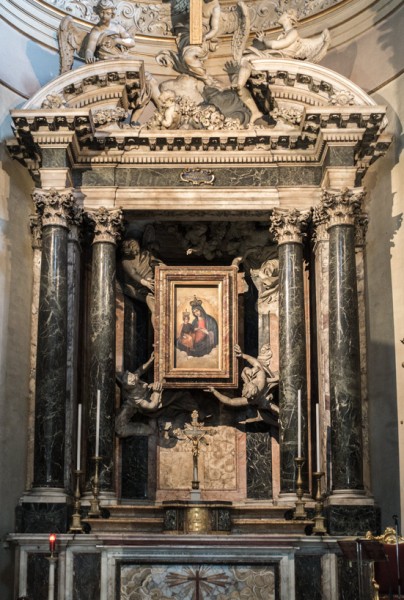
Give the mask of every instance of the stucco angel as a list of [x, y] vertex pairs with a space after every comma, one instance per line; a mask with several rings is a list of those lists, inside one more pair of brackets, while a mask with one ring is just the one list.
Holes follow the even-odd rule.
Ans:
[[131, 419], [137, 414], [149, 414], [158, 410], [162, 405], [162, 401], [163, 387], [161, 382], [157, 382], [149, 385], [140, 378], [149, 368], [155, 359], [153, 353], [148, 361], [137, 369], [135, 372], [126, 371], [121, 375], [117, 374], [117, 382], [122, 386], [123, 404], [115, 420], [115, 431], [119, 437], [126, 437], [136, 435], [150, 435], [156, 431], [156, 422], [151, 420], [147, 423], [141, 422], [135, 422]]
[[61, 63], [61, 74], [72, 68], [75, 52], [88, 63], [113, 58], [124, 58], [131, 55], [135, 46], [135, 41], [132, 35], [121, 25], [113, 21], [116, 11], [115, 3], [111, 0], [99, 0], [93, 11], [99, 16], [99, 22], [91, 30], [89, 34], [82, 28], [76, 25], [71, 16], [65, 17], [61, 22], [58, 35]]
[[209, 387], [204, 391], [211, 392], [222, 403], [228, 406], [236, 408], [245, 407], [249, 405], [256, 407], [262, 419], [268, 424], [277, 426], [277, 419], [279, 412], [278, 406], [273, 402], [273, 397], [272, 390], [279, 385], [279, 378], [270, 368], [270, 361], [272, 357], [272, 351], [268, 343], [261, 348], [260, 354], [256, 358], [242, 352], [240, 346], [236, 345], [234, 348], [237, 358], [241, 360], [243, 359], [250, 365], [243, 368], [241, 374], [241, 378], [243, 382], [241, 397], [230, 397], [220, 392], [213, 387]]
[[282, 27], [283, 31], [280, 35], [277, 40], [270, 40], [264, 33], [260, 33], [254, 41], [259, 47], [254, 45], [249, 47], [244, 54], [241, 59], [237, 82], [237, 88], [241, 91], [249, 78], [253, 69], [251, 62], [254, 58], [286, 58], [302, 60], [306, 60], [316, 63], [320, 61], [325, 55], [330, 44], [330, 34], [326, 28], [321, 34], [308, 38], [302, 38], [298, 32], [296, 27], [298, 22], [297, 14], [294, 9], [289, 9], [279, 17], [278, 22]]

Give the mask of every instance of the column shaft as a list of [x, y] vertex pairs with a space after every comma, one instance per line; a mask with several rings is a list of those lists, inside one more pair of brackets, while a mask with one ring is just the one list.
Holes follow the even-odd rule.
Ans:
[[[302, 245], [295, 243], [286, 243], [279, 246], [279, 266], [280, 272], [279, 309], [280, 327], [279, 352], [280, 360], [279, 367], [280, 437], [280, 461], [281, 493], [294, 492], [296, 472], [295, 459], [297, 455], [298, 425], [297, 404], [298, 390], [301, 390], [302, 402], [302, 418], [301, 422], [302, 436], [302, 455], [307, 458], [307, 405], [306, 392], [307, 386], [306, 361], [305, 319], [304, 302]], [[307, 486], [307, 475], [304, 480]]]
[[68, 232], [66, 222], [66, 213], [72, 206], [72, 194], [60, 194], [53, 189], [49, 192], [39, 192], [34, 195], [38, 210], [42, 216], [43, 231], [42, 236], [42, 252], [39, 299], [36, 380], [36, 388], [34, 460], [34, 487], [64, 488], [65, 413], [66, 409], [66, 367], [67, 345], [67, 246]]
[[362, 489], [363, 485], [360, 368], [358, 307], [356, 277], [354, 225], [339, 224], [329, 228], [330, 242], [330, 279], [329, 283], [330, 311], [330, 377], [332, 472], [333, 489]]

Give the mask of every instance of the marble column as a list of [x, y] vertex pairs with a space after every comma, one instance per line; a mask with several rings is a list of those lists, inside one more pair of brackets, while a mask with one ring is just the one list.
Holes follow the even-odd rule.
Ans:
[[38, 319], [37, 359], [36, 366], [34, 466], [34, 488], [64, 488], [65, 415], [66, 397], [67, 318], [67, 257], [68, 219], [74, 203], [72, 191], [60, 192], [52, 189], [35, 191], [33, 198], [39, 216], [42, 222], [42, 248]]
[[359, 212], [364, 193], [363, 188], [339, 190], [325, 190], [323, 194], [322, 205], [327, 217], [327, 227], [329, 234], [329, 348], [331, 426], [332, 488], [334, 493], [344, 494], [363, 489], [362, 439], [360, 355], [356, 261], [355, 260], [355, 215]]
[[271, 219], [271, 230], [278, 244], [279, 262], [279, 413], [280, 473], [280, 495], [296, 492], [296, 470], [295, 460], [298, 452], [298, 410], [298, 390], [301, 390], [302, 401], [301, 406], [302, 455], [306, 460], [303, 473], [304, 489], [307, 489], [307, 380], [305, 314], [303, 272], [303, 231], [310, 214], [294, 210], [289, 212], [283, 211], [275, 211]]
[[101, 208], [97, 211], [86, 214], [94, 227], [89, 323], [90, 331], [89, 366], [89, 402], [87, 408], [88, 436], [87, 447], [87, 487], [89, 487], [89, 480], [94, 472], [94, 463], [92, 458], [95, 454], [96, 424], [97, 392], [100, 391], [100, 431], [99, 454], [102, 458], [100, 465], [100, 489], [106, 499], [109, 495], [113, 498], [114, 478], [114, 443], [115, 381], [116, 331], [115, 325], [116, 303], [115, 295], [116, 275], [116, 243], [120, 236], [123, 219], [121, 209], [109, 210]]
[[71, 492], [75, 483], [73, 474], [76, 467], [76, 460], [78, 396], [78, 356], [80, 329], [80, 291], [81, 269], [81, 253], [80, 234], [83, 218], [83, 212], [82, 208], [75, 206], [69, 221], [70, 225], [68, 237], [68, 314], [67, 337], [67, 373], [66, 402], [66, 442], [65, 475], [65, 488]]

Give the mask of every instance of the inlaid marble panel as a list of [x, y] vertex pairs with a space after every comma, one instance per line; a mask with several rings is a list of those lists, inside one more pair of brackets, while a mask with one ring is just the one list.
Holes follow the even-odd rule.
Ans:
[[100, 584], [101, 558], [100, 554], [91, 553], [79, 553], [74, 555], [73, 570], [73, 600], [86, 600], [99, 598], [100, 594]]
[[[236, 432], [233, 428], [225, 426], [215, 427], [215, 434], [206, 436], [207, 445], [201, 445], [199, 460], [199, 476], [202, 489], [211, 490], [235, 490], [237, 486], [237, 447]], [[190, 489], [192, 478], [192, 452], [189, 440], [179, 440], [174, 447], [167, 447], [161, 446], [159, 450], [159, 488], [164, 489]]]
[[[27, 574], [27, 594], [29, 598], [37, 599], [48, 598], [49, 570], [49, 562], [47, 558], [48, 555], [36, 553], [32, 553], [28, 555]], [[55, 578], [55, 591], [54, 600], [57, 600], [58, 596], [57, 592], [58, 586], [58, 571], [56, 563]]]
[[269, 432], [247, 432], [247, 497], [253, 499], [270, 499], [272, 496], [272, 465], [271, 438]]
[[178, 600], [251, 600], [276, 600], [276, 569], [274, 565], [258, 566], [196, 565], [121, 565], [120, 574], [120, 600], [142, 600], [146, 598], [154, 600], [168, 600], [174, 598]]

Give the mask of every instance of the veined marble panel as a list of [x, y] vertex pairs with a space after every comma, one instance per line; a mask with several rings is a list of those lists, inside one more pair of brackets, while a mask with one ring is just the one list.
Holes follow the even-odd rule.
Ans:
[[276, 576], [275, 565], [260, 566], [194, 565], [121, 565], [120, 574], [120, 600], [142, 600], [148, 598], [155, 600], [168, 600], [172, 598], [179, 600], [231, 600], [276, 600]]

